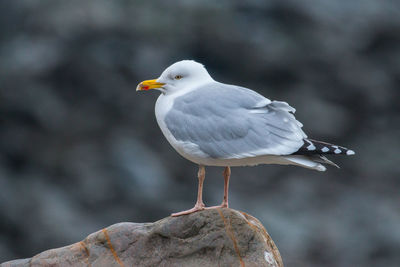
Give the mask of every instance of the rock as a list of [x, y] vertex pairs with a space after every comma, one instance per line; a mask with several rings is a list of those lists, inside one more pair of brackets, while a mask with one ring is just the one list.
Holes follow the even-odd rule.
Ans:
[[30, 266], [168, 266], [258, 266], [279, 267], [283, 266], [279, 252], [273, 241], [261, 223], [255, 218], [245, 213], [230, 209], [211, 209], [180, 217], [168, 217], [153, 223], [119, 223], [106, 228], [92, 234], [82, 241], [68, 246], [43, 252], [30, 259], [16, 260], [3, 263], [0, 267]]

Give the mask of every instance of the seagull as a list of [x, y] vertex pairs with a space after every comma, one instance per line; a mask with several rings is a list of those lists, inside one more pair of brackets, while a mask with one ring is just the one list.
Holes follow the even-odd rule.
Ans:
[[224, 167], [223, 175], [224, 179], [224, 197], [221, 205], [207, 208], [228, 208], [228, 190], [231, 171], [230, 166], [252, 166], [260, 164], [271, 164], [294, 165], [325, 172], [326, 168], [323, 163], [339, 167], [324, 156], [328, 154], [347, 155], [354, 155], [354, 151], [344, 147], [309, 139], [302, 129], [302, 124], [294, 118], [295, 109], [285, 102], [279, 101], [273, 101], [247, 88], [217, 82], [211, 77], [203, 65], [192, 60], [182, 60], [167, 67], [158, 79], [144, 81], [138, 84], [136, 91], [146, 91], [155, 89], [161, 92], [155, 104], [155, 115], [159, 126], [166, 139], [179, 154], [190, 161], [198, 164], [198, 189], [197, 202], [192, 209], [172, 214], [172, 216], [180, 216], [207, 209], [202, 198], [203, 184], [205, 177], [205, 166], [217, 166]]

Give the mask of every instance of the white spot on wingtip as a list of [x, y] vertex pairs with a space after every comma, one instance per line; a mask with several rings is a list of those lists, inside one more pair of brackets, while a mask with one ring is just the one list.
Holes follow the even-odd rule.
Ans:
[[328, 147], [324, 147], [320, 150], [323, 152], [328, 152], [329, 150], [329, 148]]
[[346, 153], [346, 155], [353, 155], [356, 153], [352, 150], [348, 150]]
[[307, 150], [310, 151], [317, 149], [316, 148], [313, 143], [307, 140], [304, 141], [307, 141], [309, 144], [309, 146], [307, 146]]
[[316, 149], [316, 147], [315, 146], [311, 144], [311, 146], [310, 144], [307, 148], [307, 150], [311, 151]]
[[337, 149], [334, 150], [334, 153], [337, 154], [341, 153], [342, 151], [341, 150], [337, 148]]

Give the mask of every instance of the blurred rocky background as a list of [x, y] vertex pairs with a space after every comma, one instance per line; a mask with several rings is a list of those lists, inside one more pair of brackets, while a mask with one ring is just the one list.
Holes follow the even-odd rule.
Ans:
[[[193, 207], [197, 185], [197, 166], [179, 156], [165, 140], [156, 123], [153, 109], [158, 92], [135, 93], [137, 82], [157, 77], [167, 66], [180, 59], [194, 59], [204, 64], [216, 80], [253, 88], [271, 99], [287, 101], [297, 109], [297, 118], [304, 123], [304, 130], [310, 137], [346, 146], [357, 151], [354, 157], [331, 158], [342, 167], [322, 173], [296, 167], [268, 166], [233, 168], [230, 193], [230, 207], [248, 212], [261, 220], [280, 250], [285, 266], [400, 266], [400, 248], [400, 2], [375, 0], [197, 1], [130, 1], [28, 0], [10, 1], [0, 0], [0, 262], [15, 258], [28, 257], [47, 249], [77, 242], [89, 234], [111, 224], [124, 221], [139, 222], [155, 221], [177, 211]], [[207, 168], [204, 197], [207, 205], [219, 205], [223, 194], [222, 168]]]

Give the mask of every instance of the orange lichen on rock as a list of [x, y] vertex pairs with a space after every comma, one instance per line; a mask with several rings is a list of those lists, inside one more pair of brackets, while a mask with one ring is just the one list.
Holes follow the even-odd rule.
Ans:
[[232, 266], [251, 267], [255, 266], [276, 267], [283, 267], [282, 261], [277, 248], [265, 229], [257, 219], [245, 213], [226, 208], [219, 208], [200, 211], [189, 215], [177, 217], [168, 217], [153, 223], [121, 223], [113, 225], [92, 234], [82, 241], [66, 247], [45, 251], [29, 259], [17, 260], [1, 264], [0, 267], [61, 266], [65, 267], [104, 266], [111, 267], [134, 266]]

